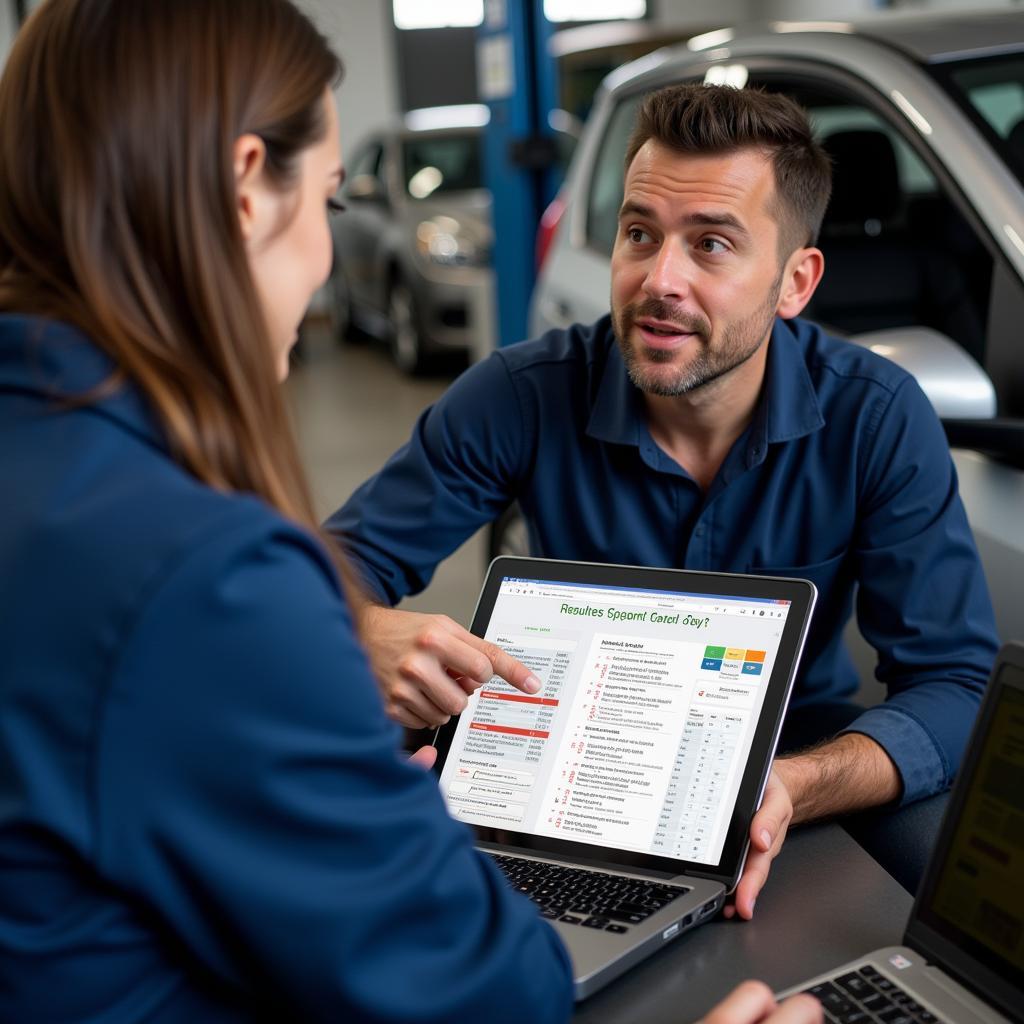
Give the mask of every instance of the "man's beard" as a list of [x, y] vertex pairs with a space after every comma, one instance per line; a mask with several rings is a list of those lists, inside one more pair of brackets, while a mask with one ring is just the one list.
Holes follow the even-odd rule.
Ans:
[[[756, 353], [772, 328], [781, 286], [781, 274], [770, 289], [763, 304], [749, 316], [726, 326], [719, 342], [713, 349], [709, 342], [711, 327], [705, 318], [675, 310], [670, 304], [651, 298], [637, 304], [628, 304], [620, 310], [612, 309], [613, 327], [631, 382], [645, 393], [665, 397], [676, 397], [704, 386], [743, 364]], [[686, 364], [673, 374], [658, 371], [658, 364], [668, 364], [678, 357], [678, 351], [644, 348], [642, 359], [629, 337], [630, 329], [641, 318], [651, 318], [679, 326], [682, 332], [692, 333], [700, 350]]]

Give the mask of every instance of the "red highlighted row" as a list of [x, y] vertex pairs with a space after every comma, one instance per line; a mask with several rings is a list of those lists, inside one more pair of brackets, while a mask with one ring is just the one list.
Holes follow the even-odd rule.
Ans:
[[545, 739], [549, 737], [549, 731], [524, 729], [505, 726], [477, 723], [475, 722], [470, 725], [470, 730], [475, 730], [493, 732], [528, 737], [543, 738]]
[[480, 698], [486, 698], [531, 704], [551, 706], [558, 706], [559, 702], [555, 699], [495, 692], [482, 690], [480, 693]]

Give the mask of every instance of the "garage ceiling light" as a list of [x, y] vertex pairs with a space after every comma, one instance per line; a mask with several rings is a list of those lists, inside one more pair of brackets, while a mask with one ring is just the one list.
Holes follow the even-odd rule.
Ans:
[[393, 0], [394, 22], [398, 29], [421, 29], [480, 25], [483, 20], [483, 0]]
[[[484, 0], [393, 0], [394, 23], [400, 29], [422, 29], [464, 26], [477, 26], [483, 23]], [[646, 16], [647, 0], [544, 0], [544, 12], [549, 21], [557, 23], [606, 20], [639, 19]]]
[[646, 13], [646, 0], [544, 0], [544, 14], [550, 22], [568, 22], [643, 18]]

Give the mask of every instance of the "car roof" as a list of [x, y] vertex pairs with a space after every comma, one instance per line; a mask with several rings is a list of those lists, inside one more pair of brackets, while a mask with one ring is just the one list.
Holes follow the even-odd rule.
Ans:
[[[1003, 10], [968, 15], [956, 14], [937, 16], [929, 12], [882, 14], [850, 20], [764, 21], [708, 31], [688, 38], [682, 33], [677, 43], [657, 49], [611, 71], [602, 83], [605, 91], [617, 91], [622, 87], [651, 86], [685, 66], [705, 62], [768, 56], [801, 58], [856, 67], [872, 52], [880, 54], [888, 50], [914, 64], [933, 64], [998, 54], [1024, 51], [1024, 12]], [[873, 57], [869, 62], [884, 70]]]
[[616, 89], [627, 82], [659, 75], [672, 66], [731, 56], [779, 55], [856, 61], [864, 46], [878, 46], [900, 52], [913, 63], [936, 64], [948, 61], [1024, 51], [1024, 11], [1002, 9], [978, 12], [939, 14], [930, 11], [884, 12], [848, 20], [780, 20], [753, 22], [706, 31], [695, 35], [682, 28], [670, 31], [661, 26], [651, 41], [667, 44], [612, 71], [604, 83], [606, 89]]
[[727, 40], [747, 41], [791, 33], [817, 32], [852, 33], [897, 47], [919, 61], [929, 63], [946, 59], [1001, 50], [1024, 48], [1024, 11], [1002, 8], [961, 13], [927, 11], [882, 11], [849, 19], [753, 21], [727, 27], [712, 23], [701, 28], [691, 23], [632, 21], [609, 22], [560, 30], [552, 36], [548, 49], [555, 58], [592, 54], [634, 46], [646, 47], [646, 53], [659, 47], [671, 47], [689, 40], [691, 44], [706, 38], [708, 48]]
[[748, 52], [757, 46], [799, 48], [802, 44], [814, 47], [825, 45], [842, 46], [844, 37], [867, 39], [899, 50], [918, 62], [930, 64], [997, 53], [1024, 50], [1024, 11], [1001, 10], [980, 13], [936, 15], [930, 12], [885, 13], [848, 20], [803, 20], [754, 22], [735, 28], [707, 32], [689, 39], [684, 45], [688, 52], [701, 52], [725, 45]]
[[853, 20], [849, 23], [854, 33], [897, 47], [923, 63], [935, 63], [998, 52], [1024, 49], [1024, 12], [1003, 9], [984, 12], [958, 13], [940, 13], [921, 11], [877, 15]]

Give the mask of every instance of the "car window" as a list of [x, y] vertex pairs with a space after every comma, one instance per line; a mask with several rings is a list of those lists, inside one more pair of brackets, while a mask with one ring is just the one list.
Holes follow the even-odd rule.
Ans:
[[1008, 56], [950, 63], [935, 70], [936, 77], [948, 89], [967, 111], [994, 139], [995, 144], [1019, 179], [1024, 183], [1024, 53]]
[[402, 147], [404, 186], [413, 199], [423, 199], [438, 193], [483, 189], [481, 151], [481, 136], [474, 131], [463, 134], [428, 136], [403, 140]]
[[834, 83], [769, 75], [752, 77], [750, 84], [793, 96], [808, 112], [816, 134], [833, 161], [833, 189], [818, 243], [825, 256], [826, 272], [805, 315], [840, 333], [850, 334], [908, 326], [930, 327], [953, 339], [981, 363], [985, 353], [985, 330], [991, 286], [993, 262], [988, 249], [948, 191], [909, 140], [910, 129], [894, 117], [884, 116], [865, 100]]
[[875, 112], [857, 104], [828, 105], [827, 101], [809, 110], [812, 125], [818, 140], [826, 139], [838, 132], [858, 130], [878, 131], [885, 134], [894, 149], [901, 191], [907, 195], [923, 195], [936, 193], [938, 187], [935, 177], [903, 137]]
[[618, 226], [618, 212], [622, 203], [625, 153], [638, 106], [643, 94], [625, 97], [612, 113], [603, 136], [590, 180], [587, 204], [586, 237], [588, 244], [599, 252], [610, 256], [614, 245]]

